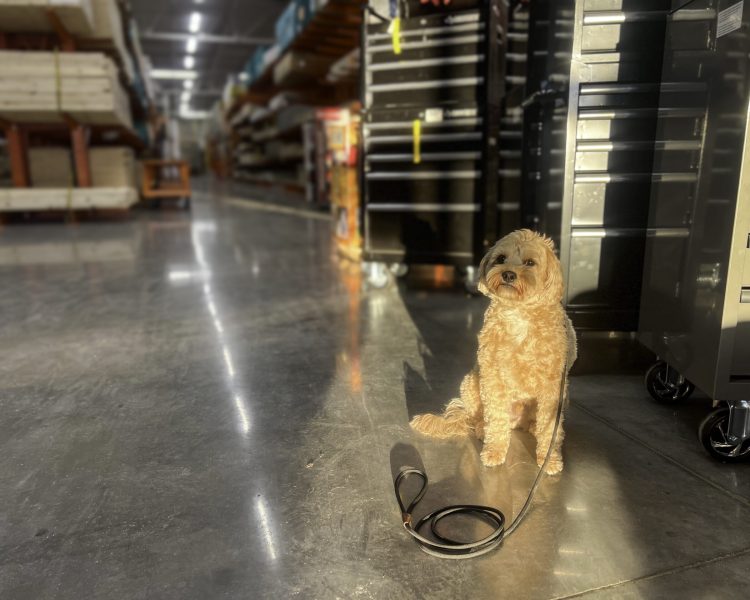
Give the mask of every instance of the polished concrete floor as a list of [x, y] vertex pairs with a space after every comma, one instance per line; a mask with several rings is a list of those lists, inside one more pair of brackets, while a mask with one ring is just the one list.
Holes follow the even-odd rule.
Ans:
[[478, 462], [477, 446], [469, 441], [440, 443], [416, 437], [406, 425], [412, 413], [437, 409], [456, 393], [462, 374], [471, 366], [484, 303], [451, 288], [431, 289], [415, 277], [387, 290], [368, 289], [358, 268], [333, 256], [329, 222], [324, 216], [247, 202], [215, 189], [195, 196], [192, 216], [176, 211], [138, 213], [132, 220], [76, 224], [16, 224], [0, 229], [0, 594], [2, 600], [280, 598], [326, 599], [740, 598], [750, 594], [750, 467], [714, 464], [700, 449], [695, 432], [710, 403], [700, 396], [672, 408], [653, 404], [642, 389], [642, 355], [616, 341], [597, 339], [584, 342], [572, 384], [563, 475], [544, 480], [526, 523], [494, 554], [470, 561], [442, 561], [424, 555], [403, 532], [392, 489], [392, 473], [405, 464], [423, 463], [432, 481], [423, 509], [455, 502], [489, 503], [511, 514], [521, 506], [535, 471], [527, 437], [516, 435], [506, 467], [485, 470]]

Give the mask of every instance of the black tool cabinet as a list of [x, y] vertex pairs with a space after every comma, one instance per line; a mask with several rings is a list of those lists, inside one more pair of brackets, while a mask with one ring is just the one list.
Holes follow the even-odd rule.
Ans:
[[400, 24], [400, 34], [394, 43], [391, 0], [372, 0], [369, 4], [382, 18], [368, 13], [363, 30], [363, 154], [362, 169], [364, 252], [366, 261], [385, 263], [475, 265], [498, 236], [498, 188], [500, 112], [504, 89], [504, 46], [507, 40], [507, 5], [501, 0], [455, 0], [447, 7], [436, 8], [413, 0], [396, 2]]

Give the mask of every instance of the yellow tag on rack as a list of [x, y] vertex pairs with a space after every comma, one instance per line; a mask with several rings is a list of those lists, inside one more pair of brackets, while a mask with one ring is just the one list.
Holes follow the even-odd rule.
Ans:
[[401, 54], [401, 24], [399, 16], [392, 19], [390, 26], [390, 30], [392, 37], [392, 43], [394, 54], [399, 55]]
[[418, 119], [413, 121], [413, 164], [421, 164], [421, 130], [422, 128], [420, 119]]

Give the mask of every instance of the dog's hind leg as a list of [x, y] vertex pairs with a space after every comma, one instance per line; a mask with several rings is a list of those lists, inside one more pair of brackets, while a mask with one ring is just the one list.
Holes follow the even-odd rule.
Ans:
[[481, 405], [479, 395], [478, 373], [473, 371], [464, 378], [461, 387], [460, 398], [452, 400], [446, 407], [442, 415], [425, 414], [414, 417], [410, 424], [414, 430], [429, 436], [437, 438], [447, 438], [464, 436], [470, 433], [476, 427], [477, 419], [481, 422]]
[[481, 400], [479, 375], [478, 370], [475, 369], [468, 374], [462, 382], [460, 392], [460, 398], [468, 417], [468, 427], [473, 430], [476, 437], [481, 440], [484, 436], [484, 424], [482, 404]]

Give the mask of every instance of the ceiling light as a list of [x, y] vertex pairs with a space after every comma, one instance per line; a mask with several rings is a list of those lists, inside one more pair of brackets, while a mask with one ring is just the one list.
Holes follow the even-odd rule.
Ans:
[[185, 80], [183, 83], [183, 88], [187, 90], [192, 90], [194, 86], [194, 81], [192, 80]]
[[201, 14], [197, 12], [193, 12], [190, 17], [189, 26], [189, 31], [192, 33], [196, 33], [200, 31], [202, 18]]
[[173, 69], [153, 69], [151, 73], [153, 79], [172, 80], [177, 80], [196, 79], [198, 75], [196, 71]]
[[196, 36], [192, 36], [188, 38], [186, 45], [186, 52], [189, 54], [193, 54], [197, 51], [198, 40]]
[[186, 56], [184, 59], [184, 67], [187, 69], [192, 69], [195, 65], [195, 58], [192, 56]]

